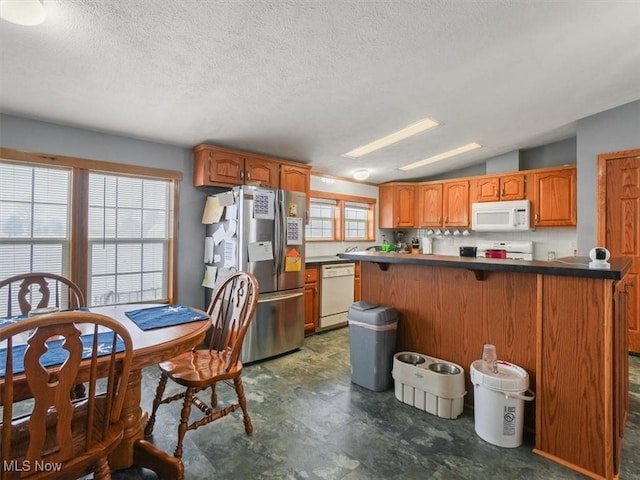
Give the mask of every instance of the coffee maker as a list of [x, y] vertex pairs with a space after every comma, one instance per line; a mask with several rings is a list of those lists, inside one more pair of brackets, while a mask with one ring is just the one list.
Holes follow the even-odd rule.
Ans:
[[408, 251], [406, 247], [406, 243], [404, 241], [404, 235], [405, 235], [403, 231], [397, 231], [396, 234], [396, 249], [398, 253], [407, 253]]

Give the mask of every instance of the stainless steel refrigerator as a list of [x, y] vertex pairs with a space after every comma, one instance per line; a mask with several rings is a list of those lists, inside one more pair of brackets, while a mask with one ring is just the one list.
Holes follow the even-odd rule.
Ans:
[[[254, 274], [259, 284], [259, 297], [257, 310], [244, 341], [241, 359], [246, 363], [264, 359], [300, 348], [304, 341], [304, 230], [306, 202], [304, 193], [250, 186], [234, 187], [231, 192], [217, 195], [218, 210], [224, 212], [218, 222], [207, 225], [208, 249], [213, 245], [212, 254], [205, 251], [205, 261], [209, 272], [215, 271], [216, 281], [220, 281], [234, 271], [247, 271]], [[209, 304], [213, 289], [206, 288], [205, 303]]]

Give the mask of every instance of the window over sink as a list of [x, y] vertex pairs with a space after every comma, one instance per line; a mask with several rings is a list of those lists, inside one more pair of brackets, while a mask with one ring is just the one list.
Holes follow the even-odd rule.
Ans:
[[375, 209], [375, 198], [350, 196], [328, 192], [311, 191], [309, 222], [305, 229], [306, 241], [371, 241], [375, 239], [374, 225]]

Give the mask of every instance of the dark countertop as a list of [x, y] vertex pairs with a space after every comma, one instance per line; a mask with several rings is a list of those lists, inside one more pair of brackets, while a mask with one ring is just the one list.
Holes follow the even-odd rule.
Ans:
[[607, 279], [620, 280], [630, 267], [631, 261], [626, 258], [613, 258], [609, 260], [611, 266], [611, 270], [600, 270], [588, 268], [589, 257], [566, 257], [551, 261], [532, 261], [501, 259], [493, 259], [481, 257], [464, 257], [440, 255], [405, 254], [382, 252], [366, 252], [339, 253], [339, 257], [344, 260], [363, 261], [385, 264], [410, 264], [451, 268], [463, 268], [478, 271], [509, 271], [525, 273]]
[[319, 265], [337, 263], [346, 263], [350, 261], [350, 260], [333, 255], [334, 256], [309, 257], [305, 259], [305, 265]]

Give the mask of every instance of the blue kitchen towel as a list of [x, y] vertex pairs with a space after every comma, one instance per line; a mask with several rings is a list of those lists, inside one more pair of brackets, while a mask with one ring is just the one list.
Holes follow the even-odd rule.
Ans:
[[[26, 318], [30, 318], [28, 314], [22, 314], [17, 316], [7, 317], [0, 317], [0, 328], [8, 326]], [[72, 311], [89, 311], [89, 309], [85, 307], [83, 307], [76, 309]], [[69, 310], [63, 310], [66, 311], [71, 311]]]
[[142, 331], [178, 325], [195, 321], [207, 320], [209, 317], [205, 314], [199, 312], [183, 304], [174, 304], [129, 311], [125, 313]]
[[[40, 363], [45, 367], [63, 364], [68, 356], [68, 351], [62, 348], [63, 339], [46, 342], [48, 349], [40, 359]], [[28, 345], [26, 344], [21, 344], [13, 347], [13, 371], [15, 375], [24, 372], [24, 353]], [[98, 334], [98, 356], [110, 354], [113, 341], [113, 332], [103, 332]], [[93, 334], [89, 334], [80, 336], [83, 346], [83, 359], [89, 358], [92, 354], [93, 340]], [[4, 378], [6, 369], [6, 347], [0, 350], [0, 376]], [[124, 351], [124, 344], [118, 336], [116, 343], [116, 352]]]

